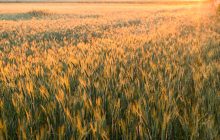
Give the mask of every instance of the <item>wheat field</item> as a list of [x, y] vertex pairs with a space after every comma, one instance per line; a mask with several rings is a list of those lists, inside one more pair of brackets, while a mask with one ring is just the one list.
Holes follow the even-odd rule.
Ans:
[[220, 17], [214, 8], [207, 3], [179, 4], [92, 4], [48, 3], [26, 4], [8, 4], [0, 3], [0, 139], [35, 139], [39, 140], [54, 139], [96, 139], [127, 140], [131, 139], [150, 140], [164, 140], [185, 139], [194, 140], [198, 139], [205, 140], [220, 140]]

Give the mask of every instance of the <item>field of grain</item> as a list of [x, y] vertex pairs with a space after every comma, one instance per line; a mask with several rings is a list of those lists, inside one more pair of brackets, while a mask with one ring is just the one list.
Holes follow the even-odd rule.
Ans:
[[47, 3], [39, 4], [6, 4], [0, 3], [0, 139], [101, 139], [109, 139], [114, 140], [127, 139], [160, 140], [187, 139], [216, 140], [220, 138], [220, 18], [217, 12], [210, 5], [200, 3], [188, 4], [90, 4]]

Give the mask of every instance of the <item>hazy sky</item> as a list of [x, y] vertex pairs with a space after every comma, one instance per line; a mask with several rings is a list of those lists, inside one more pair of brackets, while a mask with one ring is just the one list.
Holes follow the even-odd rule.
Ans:
[[49, 1], [53, 2], [54, 1], [54, 2], [59, 1], [63, 2], [62, 1], [64, 2], [65, 1], [89, 1], [87, 2], [92, 1], [117, 1], [115, 2], [120, 1], [144, 1], [142, 2], [147, 1], [145, 2], [150, 1], [203, 1], [205, 0], [0, 0], [1, 1], [9, 2], [18, 1]]

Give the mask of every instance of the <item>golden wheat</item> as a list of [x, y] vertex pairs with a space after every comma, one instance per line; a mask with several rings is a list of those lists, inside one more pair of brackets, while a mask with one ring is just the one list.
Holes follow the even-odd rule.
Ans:
[[150, 139], [218, 139], [220, 135], [220, 47], [220, 17], [207, 5], [201, 4], [179, 5], [145, 4], [137, 4], [133, 5], [127, 4], [83, 4], [83, 9], [81, 4], [0, 4], [0, 127], [0, 139]]

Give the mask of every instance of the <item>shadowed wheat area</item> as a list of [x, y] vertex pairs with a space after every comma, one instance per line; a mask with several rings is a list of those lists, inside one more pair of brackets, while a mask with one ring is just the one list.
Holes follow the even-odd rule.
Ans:
[[193, 4], [181, 4], [177, 5], [161, 4], [69, 4], [62, 3], [44, 4], [2, 4], [0, 6], [0, 139], [113, 139], [146, 139], [151, 140], [160, 139], [164, 140], [187, 139], [216, 140], [220, 138], [220, 18], [218, 14], [210, 5], [197, 3]]

